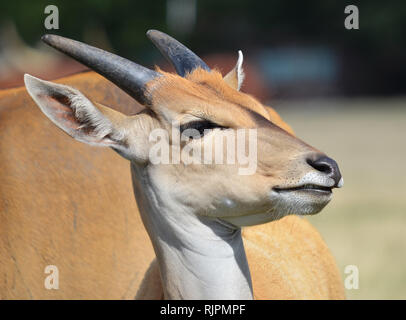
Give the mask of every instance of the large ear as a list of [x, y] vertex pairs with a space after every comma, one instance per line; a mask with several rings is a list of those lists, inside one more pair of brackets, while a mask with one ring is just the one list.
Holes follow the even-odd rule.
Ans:
[[126, 152], [126, 129], [120, 125], [126, 120], [127, 116], [111, 109], [98, 104], [98, 108], [79, 91], [71, 87], [41, 80], [25, 73], [24, 80], [28, 92], [46, 116], [60, 128], [72, 137], [78, 140], [92, 145], [112, 147], [118, 151]]
[[230, 85], [233, 88], [239, 91], [241, 87], [244, 80], [245, 75], [243, 71], [242, 65], [243, 61], [243, 55], [241, 51], [238, 51], [239, 57], [236, 66], [224, 77], [224, 81]]

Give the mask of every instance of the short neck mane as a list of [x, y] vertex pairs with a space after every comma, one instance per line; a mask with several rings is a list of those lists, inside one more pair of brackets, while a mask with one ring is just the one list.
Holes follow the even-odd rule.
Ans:
[[157, 193], [151, 182], [147, 168], [141, 168], [133, 164], [131, 168], [133, 180], [134, 191], [143, 222], [151, 239], [157, 258], [166, 299], [252, 299], [252, 287], [250, 274], [241, 236], [241, 229], [233, 229], [217, 220], [196, 216], [186, 207], [177, 203], [173, 203], [164, 196]]

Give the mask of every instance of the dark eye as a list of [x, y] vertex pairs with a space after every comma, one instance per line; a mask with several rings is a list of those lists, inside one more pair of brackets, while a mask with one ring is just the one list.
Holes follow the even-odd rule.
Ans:
[[187, 123], [180, 126], [180, 130], [181, 134], [194, 139], [203, 137], [204, 135], [207, 131], [204, 130], [208, 130], [218, 128], [224, 129], [226, 128], [222, 126], [208, 120], [198, 120], [196, 121], [192, 121]]

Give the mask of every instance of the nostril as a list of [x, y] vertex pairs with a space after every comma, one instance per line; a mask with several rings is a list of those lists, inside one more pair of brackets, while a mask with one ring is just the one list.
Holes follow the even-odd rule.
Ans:
[[329, 164], [325, 162], [321, 162], [317, 160], [316, 161], [310, 160], [312, 159], [307, 159], [307, 163], [311, 166], [317, 170], [327, 174], [331, 173], [333, 169], [332, 168]]
[[323, 155], [314, 159], [310, 158], [307, 159], [306, 162], [315, 169], [327, 175], [335, 181], [335, 186], [338, 186], [339, 182], [341, 178], [341, 174], [338, 166], [336, 162], [332, 159], [324, 155]]

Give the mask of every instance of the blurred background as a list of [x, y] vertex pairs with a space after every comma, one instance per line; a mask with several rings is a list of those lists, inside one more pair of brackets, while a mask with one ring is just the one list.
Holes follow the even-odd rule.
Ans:
[[[13, 1], [0, 2], [0, 89], [22, 85], [24, 72], [46, 79], [53, 79], [81, 71], [84, 67], [40, 43], [39, 39], [43, 33], [53, 33], [76, 39], [113, 52], [147, 66], [159, 65], [165, 70], [172, 70], [146, 37], [144, 32], [153, 28], [170, 34], [194, 50], [211, 66], [227, 73], [236, 63], [238, 50], [243, 50], [246, 79], [241, 91], [252, 94], [265, 103], [273, 106], [294, 129], [298, 136], [336, 159], [339, 164], [345, 180], [344, 188], [336, 191], [332, 203], [320, 214], [310, 218], [322, 234], [337, 260], [344, 280], [346, 265], [356, 265], [359, 270], [359, 289], [347, 290], [347, 297], [351, 299], [406, 299], [406, 174], [404, 169], [406, 156], [406, 2], [396, 1], [279, 1], [162, 0], [158, 1], [91, 0], [73, 1]], [[350, 4], [359, 7], [359, 30], [348, 30], [344, 27], [345, 7]], [[43, 24], [49, 14], [44, 13], [45, 7], [51, 4], [57, 6], [59, 13], [59, 30], [47, 30]]]

